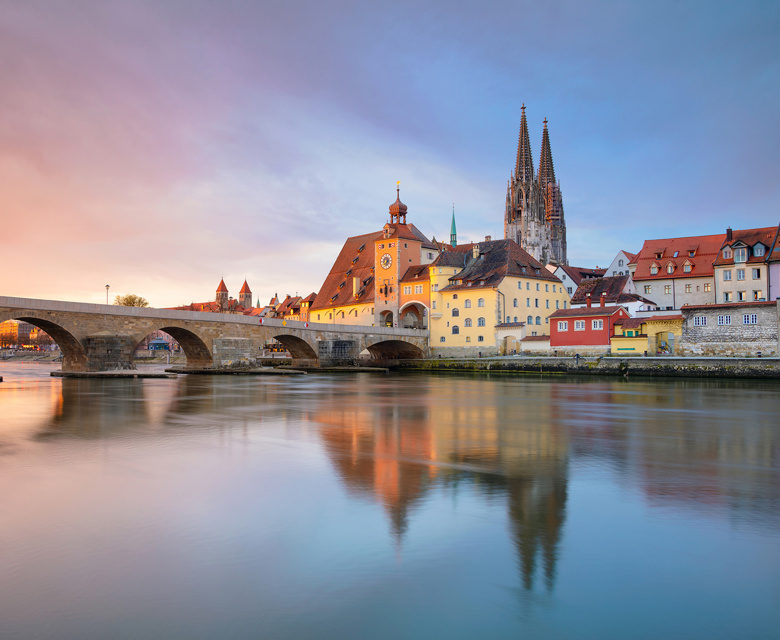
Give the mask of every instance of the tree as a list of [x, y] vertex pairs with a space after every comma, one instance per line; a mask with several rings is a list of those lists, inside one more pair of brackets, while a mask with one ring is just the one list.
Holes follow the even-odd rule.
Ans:
[[148, 307], [149, 305], [148, 301], [144, 298], [140, 296], [133, 294], [128, 294], [121, 296], [117, 295], [114, 302], [115, 305], [125, 306], [140, 307]]

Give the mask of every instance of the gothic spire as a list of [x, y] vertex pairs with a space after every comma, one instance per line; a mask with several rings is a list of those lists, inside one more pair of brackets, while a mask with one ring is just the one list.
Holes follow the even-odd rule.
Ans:
[[516, 164], [515, 175], [515, 179], [523, 183], [528, 183], [532, 182], [534, 174], [532, 156], [524, 103], [523, 102]]
[[547, 126], [547, 120], [545, 117], [544, 126], [538, 180], [543, 189], [547, 183], [556, 183], [548, 131]]
[[457, 244], [457, 237], [455, 217], [454, 210], [454, 204], [453, 202], [452, 220], [451, 224], [450, 243], [454, 248]]

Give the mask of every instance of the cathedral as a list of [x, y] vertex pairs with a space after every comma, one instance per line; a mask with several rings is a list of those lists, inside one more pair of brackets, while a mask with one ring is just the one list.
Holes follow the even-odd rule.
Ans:
[[515, 170], [508, 184], [505, 218], [505, 238], [513, 240], [534, 258], [543, 264], [567, 265], [566, 230], [560, 186], [555, 177], [546, 118], [544, 126], [538, 174], [534, 172], [525, 108], [523, 104]]

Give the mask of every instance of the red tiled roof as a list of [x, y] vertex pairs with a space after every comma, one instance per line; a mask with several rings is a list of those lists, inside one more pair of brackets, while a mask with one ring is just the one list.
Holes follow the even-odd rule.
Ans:
[[626, 318], [622, 319], [615, 320], [616, 325], [621, 325], [625, 329], [630, 329], [639, 328], [648, 320], [643, 318]]
[[628, 264], [634, 264], [637, 258], [638, 254], [631, 253], [627, 251], [623, 250], [623, 252], [626, 256], [628, 258], [629, 262]]
[[548, 317], [550, 318], [567, 317], [592, 316], [610, 316], [622, 310], [625, 311], [621, 306], [604, 306], [606, 307], [595, 306], [591, 307], [562, 309], [556, 311]]
[[221, 279], [217, 289], [217, 292], [228, 292], [228, 290], [224, 282], [224, 279]]
[[[712, 277], [714, 273], [713, 268], [713, 263], [725, 238], [725, 234], [662, 239], [646, 240], [637, 258], [637, 266], [633, 277], [634, 281], [649, 280], [658, 280], [693, 277]], [[692, 265], [691, 271], [687, 273], [683, 271], [682, 266], [677, 267], [672, 274], [667, 273], [666, 268], [668, 263], [676, 258], [681, 266], [688, 259]], [[649, 269], [654, 262], [659, 268], [657, 274], [652, 274]], [[694, 251], [694, 256], [690, 258], [689, 251]], [[661, 254], [661, 258], [657, 258], [656, 254]]]
[[731, 258], [727, 259], [724, 258], [722, 249], [728, 247], [740, 246], [743, 244], [752, 249], [759, 242], [763, 244], [767, 249], [767, 253], [763, 256], [754, 256], [750, 250], [748, 253], [747, 263], [764, 263], [772, 247], [778, 232], [778, 227], [768, 227], [764, 228], [739, 230], [732, 230], [732, 240], [724, 240], [720, 250], [713, 264], [717, 266], [735, 264], [733, 253]]
[[680, 314], [671, 314], [669, 315], [655, 315], [643, 318], [645, 322], [661, 321], [666, 320], [682, 320], [683, 316]]
[[422, 281], [430, 279], [429, 265], [415, 265], [409, 266], [407, 270], [401, 279], [401, 282]]
[[701, 310], [721, 308], [738, 308], [752, 306], [769, 306], [776, 305], [777, 301], [747, 301], [745, 302], [722, 303], [714, 304], [690, 305], [683, 305], [680, 310]]
[[[371, 233], [348, 238], [342, 248], [312, 305], [310, 310], [316, 310], [351, 304], [361, 304], [374, 302], [374, 241], [384, 236], [381, 231]], [[360, 279], [359, 296], [357, 300], [353, 294], [353, 279], [356, 277]]]
[[574, 282], [578, 287], [583, 280], [591, 278], [599, 278], [604, 276], [606, 272], [606, 269], [595, 269], [576, 267], [565, 265], [560, 265], [560, 268], [564, 270], [566, 273]]
[[311, 303], [315, 300], [317, 295], [316, 292], [312, 292], [305, 298], [300, 302], [307, 302]]
[[522, 342], [526, 342], [549, 341], [551, 336], [547, 335], [543, 335], [541, 336], [525, 336], [527, 337], [521, 339], [520, 341]]
[[246, 280], [245, 280], [241, 289], [239, 293], [242, 294], [251, 293], [251, 291]]
[[602, 293], [606, 293], [606, 302], [617, 302], [619, 296], [626, 290], [630, 276], [628, 275], [614, 276], [607, 277], [586, 279], [581, 282], [571, 299], [571, 305], [587, 303], [587, 294], [591, 294], [591, 297], [594, 302], [599, 300]]

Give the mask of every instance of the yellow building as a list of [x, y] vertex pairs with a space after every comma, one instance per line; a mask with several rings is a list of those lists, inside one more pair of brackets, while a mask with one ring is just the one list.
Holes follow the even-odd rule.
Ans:
[[646, 351], [649, 356], [669, 354], [673, 355], [675, 342], [682, 334], [683, 315], [657, 315], [644, 318], [632, 318], [615, 322], [615, 334], [611, 339], [611, 354], [616, 355], [633, 355], [644, 356]]
[[505, 239], [493, 241], [488, 239], [484, 242], [456, 247], [450, 251], [443, 252], [429, 267], [431, 294], [430, 342], [433, 354], [446, 356], [491, 355], [507, 352], [507, 342], [513, 344], [527, 335], [549, 335], [548, 316], [557, 309], [568, 308], [568, 297], [560, 280], [513, 241]]

